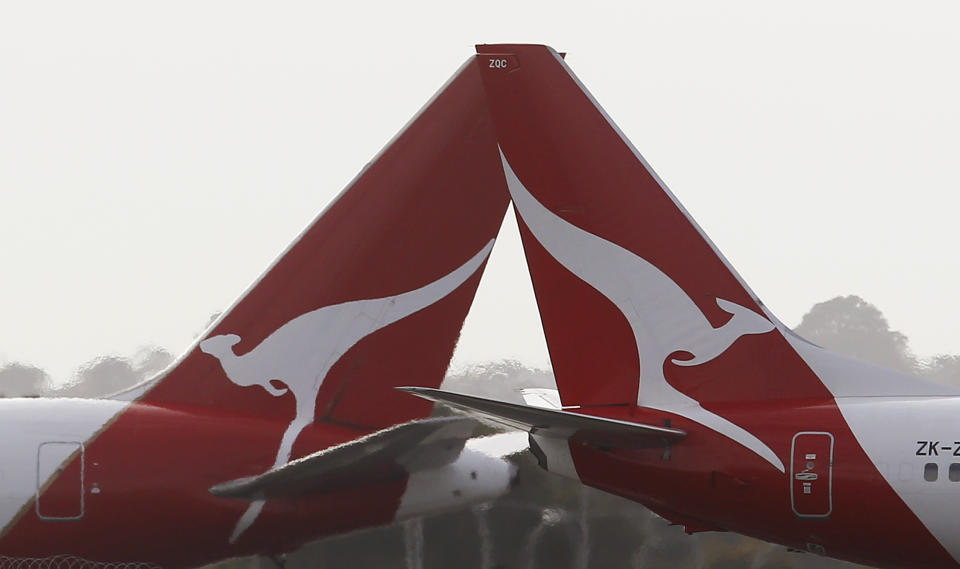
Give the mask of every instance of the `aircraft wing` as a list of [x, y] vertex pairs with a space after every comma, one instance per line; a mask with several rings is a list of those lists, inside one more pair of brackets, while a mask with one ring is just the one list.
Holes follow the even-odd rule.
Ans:
[[579, 440], [597, 445], [624, 448], [642, 448], [665, 447], [683, 440], [686, 436], [686, 432], [678, 429], [637, 423], [576, 413], [565, 410], [523, 405], [494, 400], [458, 393], [423, 387], [398, 387], [398, 389], [426, 399], [441, 403], [466, 413], [471, 416], [535, 434], [566, 438], [577, 435]]
[[477, 426], [474, 420], [461, 417], [448, 417], [417, 420], [381, 430], [361, 438], [317, 452], [255, 476], [236, 479], [218, 484], [210, 488], [211, 493], [220, 497], [251, 500], [292, 498], [393, 479], [414, 471], [438, 468], [456, 460]]

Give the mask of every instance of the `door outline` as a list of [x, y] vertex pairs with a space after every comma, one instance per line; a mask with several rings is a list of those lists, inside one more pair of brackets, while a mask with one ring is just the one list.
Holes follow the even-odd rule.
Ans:
[[[792, 439], [791, 444], [790, 474], [788, 480], [790, 491], [790, 496], [791, 508], [796, 517], [803, 518], [829, 518], [832, 513], [833, 502], [832, 497], [833, 459], [834, 453], [835, 439], [832, 433], [823, 431], [803, 431], [795, 434]], [[829, 449], [828, 474], [828, 507], [826, 513], [820, 514], [806, 514], [798, 512], [795, 503], [795, 483], [794, 485], [795, 468], [796, 444], [797, 438], [806, 435], [819, 435], [829, 437], [830, 444]]]
[[[85, 516], [85, 446], [83, 442], [71, 441], [45, 441], [38, 446], [36, 467], [37, 477], [35, 504], [35, 511], [39, 519], [46, 521], [79, 521]], [[80, 461], [79, 492], [79, 514], [75, 516], [46, 516], [41, 511], [41, 496], [44, 492], [63, 472], [69, 463], [76, 457], [78, 452]], [[47, 481], [41, 480], [41, 456], [45, 445], [68, 445], [76, 447], [61, 463]]]

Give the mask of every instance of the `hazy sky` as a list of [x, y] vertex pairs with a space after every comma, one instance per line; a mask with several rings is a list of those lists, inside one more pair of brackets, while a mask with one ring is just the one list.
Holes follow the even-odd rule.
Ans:
[[[958, 236], [960, 131], [960, 3], [944, 2], [578, 2], [452, 3], [448, 1], [373, 3], [263, 2], [7, 2], [0, 5], [0, 360], [32, 362], [65, 379], [77, 365], [105, 353], [128, 355], [147, 343], [182, 351], [215, 311], [224, 309], [473, 52], [473, 43], [544, 42], [570, 54], [566, 60], [762, 299], [791, 326], [815, 303], [842, 294], [857, 294], [877, 305], [920, 355], [960, 353]], [[505, 356], [543, 366], [547, 358], [517, 238], [498, 242], [455, 360], [461, 363]], [[229, 235], [230, 248], [206, 246], [211, 235]]]

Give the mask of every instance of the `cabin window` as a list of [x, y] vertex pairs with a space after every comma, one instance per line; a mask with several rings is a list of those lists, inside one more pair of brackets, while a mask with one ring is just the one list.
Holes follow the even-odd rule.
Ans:
[[952, 463], [949, 468], [948, 476], [951, 482], [960, 482], [960, 463]]
[[927, 463], [924, 468], [924, 479], [929, 482], [935, 482], [938, 478], [938, 463]]

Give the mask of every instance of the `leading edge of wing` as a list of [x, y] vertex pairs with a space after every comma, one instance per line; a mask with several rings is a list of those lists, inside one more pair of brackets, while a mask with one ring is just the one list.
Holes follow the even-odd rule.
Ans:
[[621, 420], [581, 414], [563, 410], [527, 406], [437, 389], [421, 387], [398, 387], [398, 389], [419, 397], [444, 404], [476, 418], [494, 422], [512, 428], [526, 431], [533, 434], [567, 438], [577, 434], [580, 440], [597, 445], [624, 448], [640, 448], [665, 447], [685, 439], [687, 432], [678, 429], [630, 422]]

